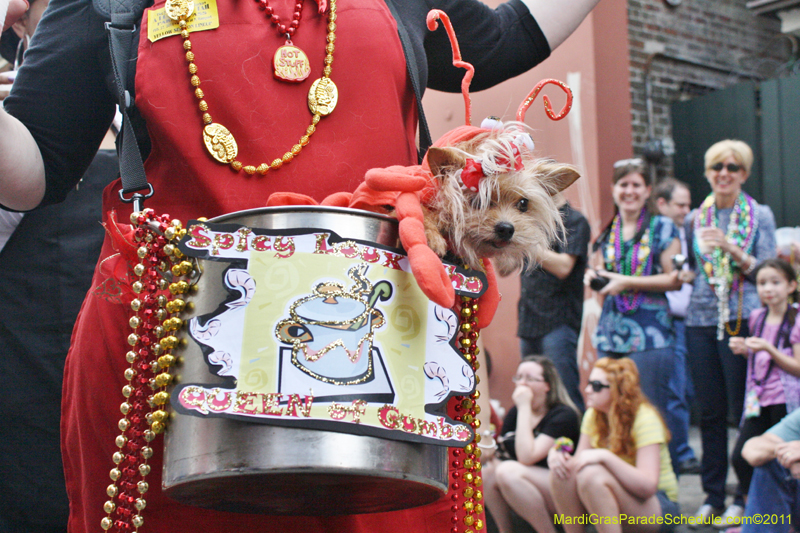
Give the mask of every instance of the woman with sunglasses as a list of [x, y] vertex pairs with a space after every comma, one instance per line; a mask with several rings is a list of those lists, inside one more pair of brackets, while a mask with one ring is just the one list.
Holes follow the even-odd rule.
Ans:
[[[574, 455], [555, 448], [548, 453], [552, 496], [566, 533], [583, 532], [584, 525], [571, 522], [589, 512], [598, 533], [629, 531], [672, 531], [674, 521], [680, 521], [678, 505], [678, 486], [667, 448], [669, 433], [657, 410], [648, 402], [639, 385], [639, 373], [635, 363], [629, 359], [600, 358], [595, 364], [585, 390], [587, 407], [581, 428], [580, 440]], [[623, 514], [628, 518], [620, 523]]]
[[497, 526], [500, 533], [510, 533], [512, 529], [512, 510], [533, 526], [538, 533], [555, 533], [552, 517], [555, 509], [549, 488], [549, 473], [547, 469], [547, 455], [557, 438], [565, 437], [574, 442], [579, 438], [580, 415], [565, 388], [553, 363], [545, 356], [531, 355], [523, 358], [513, 379], [516, 386], [512, 396], [515, 405], [510, 409], [503, 422], [498, 451], [493, 457], [484, 455], [483, 480], [486, 505]]
[[659, 409], [670, 427], [676, 427], [682, 421], [670, 418], [667, 403], [676, 394], [669, 386], [669, 378], [673, 373], [675, 336], [667, 298], [664, 292], [679, 289], [682, 283], [678, 276], [682, 273], [674, 268], [672, 257], [680, 252], [679, 234], [671, 219], [651, 214], [648, 204], [651, 188], [645, 178], [645, 167], [641, 158], [618, 161], [614, 166], [612, 193], [615, 205], [615, 216], [593, 244], [595, 270], [586, 270], [585, 283], [605, 297], [601, 315], [592, 339], [600, 357], [630, 357], [636, 364], [641, 377], [641, 387], [645, 394]]
[[[696, 276], [685, 322], [686, 330], [687, 358], [694, 382], [700, 384], [696, 389], [696, 399], [701, 409], [702, 463], [701, 470], [703, 490], [708, 496], [696, 515], [697, 521], [706, 523], [723, 512], [725, 501], [725, 487], [728, 468], [727, 428], [729, 420], [738, 423], [742, 414], [747, 367], [745, 359], [733, 353], [729, 346], [730, 336], [747, 337], [750, 312], [761, 307], [753, 275], [756, 264], [776, 254], [774, 217], [769, 207], [759, 204], [742, 189], [753, 165], [753, 152], [746, 143], [736, 140], [723, 140], [711, 146], [705, 153], [705, 176], [712, 190], [700, 207], [689, 214], [686, 220], [687, 241], [692, 249], [690, 256]], [[742, 494], [738, 490], [734, 502], [723, 514], [722, 527], [735, 523], [745, 510]]]

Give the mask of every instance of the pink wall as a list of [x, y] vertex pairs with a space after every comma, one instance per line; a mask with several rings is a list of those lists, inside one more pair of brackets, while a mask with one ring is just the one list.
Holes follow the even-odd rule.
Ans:
[[[594, 231], [611, 212], [610, 190], [610, 170], [614, 160], [631, 156], [630, 100], [628, 76], [627, 18], [626, 3], [622, 0], [604, 0], [565, 43], [555, 50], [549, 59], [529, 72], [486, 91], [472, 94], [473, 122], [479, 124], [482, 119], [491, 115], [499, 116], [504, 120], [513, 120], [519, 105], [538, 81], [545, 78], [557, 78], [570, 84], [575, 94], [573, 112], [563, 121], [552, 122], [545, 115], [540, 95], [526, 113], [526, 123], [534, 129], [533, 135], [538, 155], [575, 164], [584, 176], [566, 192], [572, 204], [587, 215]], [[491, 396], [510, 406], [511, 380], [520, 356], [518, 339], [516, 335], [517, 313], [516, 307], [520, 289], [519, 278], [515, 275], [499, 280], [503, 300], [493, 323], [482, 331], [483, 344], [492, 353], [493, 373], [489, 381]], [[461, 95], [427, 91], [423, 104], [434, 140], [450, 129], [463, 124], [464, 104]], [[565, 100], [561, 90], [550, 85], [542, 93], [550, 95], [555, 109], [559, 111]], [[588, 300], [585, 313], [597, 314], [599, 307]], [[586, 373], [589, 363], [582, 360], [582, 372]], [[586, 323], [597, 323], [591, 316], [584, 319]], [[587, 351], [583, 358], [593, 359], [593, 355]], [[486, 1], [491, 5], [498, 5], [498, 1]]]

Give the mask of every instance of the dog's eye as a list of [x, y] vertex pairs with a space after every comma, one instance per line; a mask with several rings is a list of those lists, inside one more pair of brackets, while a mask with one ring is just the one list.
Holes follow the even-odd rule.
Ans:
[[525, 198], [521, 198], [523, 199], [520, 199], [516, 206], [519, 211], [523, 213], [527, 212], [529, 203], [529, 200]]

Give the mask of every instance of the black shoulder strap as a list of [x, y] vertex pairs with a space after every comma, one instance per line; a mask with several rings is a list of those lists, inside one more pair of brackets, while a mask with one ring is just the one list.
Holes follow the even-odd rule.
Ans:
[[[147, 181], [143, 164], [143, 160], [129, 116], [134, 103], [129, 83], [127, 64], [134, 56], [133, 51], [136, 46], [136, 24], [141, 18], [145, 8], [152, 0], [93, 0], [94, 9], [109, 20], [105, 24], [109, 37], [110, 56], [116, 84], [119, 107], [123, 117], [119, 155], [122, 186], [120, 196], [125, 202], [134, 202], [134, 211], [141, 211], [141, 201], [152, 195], [152, 186]], [[126, 199], [123, 193], [135, 193], [131, 199]], [[143, 195], [136, 192], [148, 189], [147, 193]]]
[[431, 136], [422, 106], [422, 92], [419, 80], [418, 65], [416, 59], [416, 55], [410, 37], [401, 17], [400, 17], [394, 4], [393, 0], [384, 0], [397, 24], [398, 32], [406, 60], [407, 68], [415, 94], [418, 112], [419, 132], [419, 139], [418, 158], [420, 164], [428, 149], [432, 144]]

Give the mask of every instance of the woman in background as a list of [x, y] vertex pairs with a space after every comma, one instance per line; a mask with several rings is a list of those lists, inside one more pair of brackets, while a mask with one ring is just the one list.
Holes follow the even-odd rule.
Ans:
[[[671, 464], [667, 447], [669, 433], [657, 411], [645, 398], [639, 385], [639, 374], [633, 361], [627, 358], [618, 359], [602, 358], [595, 363], [586, 388], [587, 408], [582, 424], [580, 439], [574, 456], [562, 450], [552, 449], [547, 456], [551, 474], [551, 490], [557, 511], [564, 516], [575, 517], [590, 513], [603, 517], [618, 517], [623, 514], [633, 518], [647, 518], [646, 522], [653, 522], [653, 517], [662, 517], [664, 523], [605, 523], [601, 520], [595, 527], [599, 533], [630, 531], [671, 531], [672, 517], [678, 517], [678, 484]], [[583, 532], [583, 525], [564, 523], [566, 533]]]
[[[701, 413], [702, 461], [701, 469], [702, 485], [707, 497], [696, 516], [696, 523], [705, 523], [725, 510], [725, 487], [728, 470], [728, 424], [739, 424], [742, 413], [747, 367], [745, 359], [733, 353], [728, 345], [730, 337], [748, 337], [748, 320], [752, 311], [760, 306], [754, 275], [755, 268], [760, 261], [776, 256], [774, 215], [768, 206], [759, 204], [741, 189], [750, 174], [753, 162], [753, 152], [746, 143], [736, 140], [723, 140], [711, 146], [705, 153], [705, 176], [713, 190], [700, 206], [686, 217], [686, 232], [696, 275], [686, 319], [687, 360], [694, 382], [700, 384], [695, 391]], [[733, 503], [723, 514], [722, 524], [734, 523], [745, 512], [742, 493], [738, 490]]]
[[556, 531], [553, 524], [554, 503], [550, 494], [547, 455], [558, 437], [565, 437], [576, 443], [579, 436], [580, 417], [579, 412], [567, 393], [554, 365], [546, 356], [530, 355], [523, 358], [513, 379], [516, 386], [512, 396], [515, 405], [509, 411], [504, 420], [500, 437], [500, 450], [494, 458], [485, 458], [483, 473], [486, 505], [501, 533], [510, 533], [512, 529], [511, 510], [515, 512], [533, 526], [538, 533], [552, 533]]
[[585, 282], [605, 297], [601, 315], [593, 339], [599, 357], [629, 357], [636, 363], [640, 377], [642, 391], [659, 410], [670, 428], [682, 422], [669, 418], [668, 401], [676, 394], [668, 384], [674, 370], [673, 358], [675, 337], [666, 292], [680, 288], [679, 271], [674, 268], [672, 257], [680, 252], [679, 234], [674, 224], [669, 218], [652, 214], [648, 205], [651, 189], [645, 178], [645, 168], [642, 159], [618, 161], [614, 166], [612, 193], [616, 210], [614, 218], [594, 243], [596, 270], [587, 270]]

